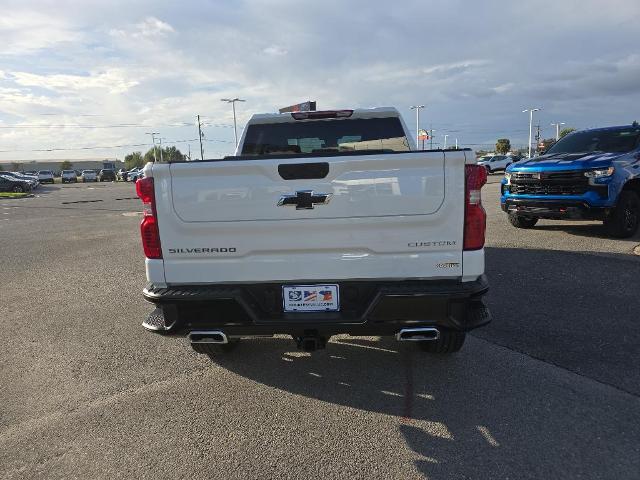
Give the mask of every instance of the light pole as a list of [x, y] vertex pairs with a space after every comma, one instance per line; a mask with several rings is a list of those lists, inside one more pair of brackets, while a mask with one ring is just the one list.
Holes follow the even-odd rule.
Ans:
[[159, 133], [157, 132], [146, 132], [145, 134], [151, 135], [152, 139], [153, 146], [154, 152], [154, 162], [158, 163], [157, 162], [157, 159], [155, 141], [155, 135], [159, 135]]
[[559, 136], [559, 130], [560, 126], [565, 124], [565, 122], [558, 122], [556, 123], [551, 123], [551, 126], [555, 126], [556, 128], [556, 141], [558, 141], [560, 137]]
[[203, 135], [201, 129], [200, 115], [197, 115], [198, 126], [199, 138], [200, 150], [201, 156], [201, 160], [203, 160], [203, 148], [202, 139]]
[[456, 138], [455, 141], [455, 149], [458, 150], [458, 138]]
[[450, 135], [446, 134], [444, 136], [444, 143], [443, 150], [446, 150], [447, 146], [447, 137]]
[[237, 98], [229, 99], [225, 98], [220, 100], [224, 102], [230, 103], [232, 104], [234, 121], [234, 127], [235, 143], [236, 149], [238, 145], [237, 129], [236, 124], [236, 117], [235, 102], [244, 102], [247, 100], [240, 99], [236, 97]]
[[529, 131], [528, 152], [528, 158], [531, 158], [531, 150], [532, 134], [533, 116], [533, 112], [541, 110], [538, 108], [534, 108], [530, 109], [526, 109], [521, 112], [524, 113], [529, 112], [530, 114]]
[[416, 105], [409, 108], [412, 110], [416, 109], [416, 149], [420, 148], [419, 147], [419, 115], [420, 109], [426, 108], [425, 107], [425, 105]]

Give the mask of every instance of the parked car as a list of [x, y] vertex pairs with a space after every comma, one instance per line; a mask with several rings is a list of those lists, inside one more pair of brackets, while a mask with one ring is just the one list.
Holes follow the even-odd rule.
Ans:
[[37, 179], [30, 176], [24, 175], [23, 173], [15, 172], [2, 172], [3, 175], [9, 176], [16, 179], [16, 180], [20, 180], [28, 183], [31, 189], [36, 189], [39, 184], [38, 180]]
[[95, 171], [93, 170], [83, 170], [81, 174], [81, 178], [84, 183], [89, 182], [96, 182], [97, 180], [97, 175]]
[[122, 168], [117, 171], [116, 178], [117, 181], [127, 181], [127, 171], [124, 169]]
[[38, 179], [40, 183], [49, 183], [53, 184], [54, 182], [54, 175], [52, 171], [48, 170], [42, 170], [38, 172]]
[[61, 174], [61, 179], [62, 183], [77, 183], [77, 178], [76, 171], [74, 170], [63, 170]]
[[517, 228], [533, 228], [539, 219], [576, 220], [601, 220], [610, 236], [618, 238], [628, 238], [635, 234], [640, 224], [640, 126], [635, 125], [611, 127], [575, 132], [559, 140], [543, 155], [522, 161], [509, 167], [506, 172], [501, 187], [501, 207], [508, 215], [510, 223]]
[[12, 192], [16, 193], [27, 192], [31, 191], [32, 187], [29, 182], [25, 180], [21, 180], [12, 176], [5, 174], [8, 172], [0, 172], [0, 191], [7, 192]]
[[98, 175], [98, 179], [100, 182], [109, 181], [116, 181], [116, 174], [114, 170], [112, 169], [101, 169]]
[[143, 170], [141, 169], [135, 168], [127, 172], [127, 181], [130, 181], [135, 183], [139, 178], [142, 178], [143, 174]]
[[483, 157], [476, 163], [479, 165], [485, 167], [488, 173], [492, 173], [500, 170], [504, 171], [514, 160], [511, 156], [503, 155], [496, 155], [489, 157]]

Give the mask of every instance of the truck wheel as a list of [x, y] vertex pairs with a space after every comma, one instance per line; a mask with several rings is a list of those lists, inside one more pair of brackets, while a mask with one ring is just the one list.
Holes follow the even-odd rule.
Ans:
[[640, 199], [635, 191], [628, 190], [624, 190], [620, 195], [617, 206], [605, 220], [604, 225], [609, 235], [616, 238], [627, 238], [632, 236], [636, 233], [640, 219]]
[[442, 354], [454, 353], [460, 350], [464, 343], [466, 337], [466, 333], [452, 330], [441, 330], [439, 339], [432, 341], [423, 341], [419, 342], [420, 349], [425, 352], [431, 353]]
[[228, 343], [224, 344], [217, 344], [195, 343], [191, 344], [192, 349], [197, 353], [213, 356], [219, 355], [231, 352], [239, 345], [239, 339], [231, 339]]
[[508, 214], [509, 221], [514, 227], [526, 229], [534, 227], [538, 221], [539, 218], [520, 215], [513, 213]]

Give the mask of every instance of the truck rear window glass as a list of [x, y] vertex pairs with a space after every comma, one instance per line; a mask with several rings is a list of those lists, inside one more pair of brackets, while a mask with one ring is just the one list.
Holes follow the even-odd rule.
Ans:
[[399, 119], [392, 117], [386, 118], [354, 119], [302, 121], [282, 123], [262, 124], [253, 124], [248, 127], [241, 155], [258, 155], [307, 154], [329, 152], [348, 152], [366, 150], [410, 151], [408, 142]]
[[597, 130], [585, 131], [573, 133], [561, 139], [546, 152], [546, 154], [579, 153], [599, 152], [614, 153], [622, 153], [630, 151], [639, 146], [640, 138], [640, 129], [635, 127], [630, 127], [629, 129], [621, 130]]

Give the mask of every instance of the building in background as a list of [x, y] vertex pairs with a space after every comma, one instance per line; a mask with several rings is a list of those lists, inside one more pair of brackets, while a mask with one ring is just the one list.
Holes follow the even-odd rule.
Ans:
[[51, 170], [57, 173], [61, 170], [61, 164], [66, 161], [71, 162], [71, 169], [78, 170], [82, 170], [86, 169], [99, 171], [100, 169], [107, 168], [117, 170], [124, 167], [124, 161], [113, 158], [95, 158], [73, 159], [63, 159], [18, 160], [0, 160], [0, 167], [5, 171], [28, 171]]

